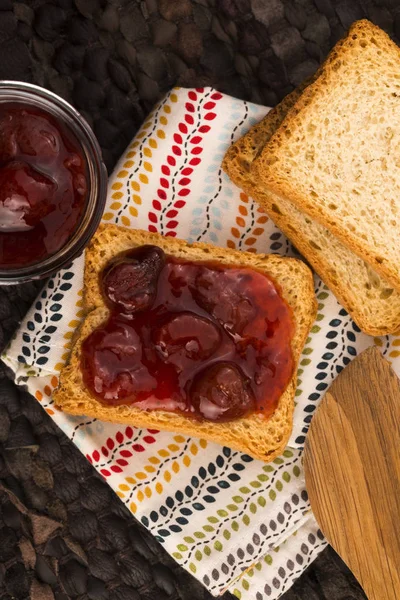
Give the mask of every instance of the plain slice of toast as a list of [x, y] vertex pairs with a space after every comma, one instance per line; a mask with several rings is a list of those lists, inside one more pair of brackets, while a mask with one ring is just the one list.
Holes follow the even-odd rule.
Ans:
[[354, 24], [345, 39], [333, 49], [323, 66], [316, 81], [307, 87], [294, 106], [253, 165], [254, 172], [267, 188], [281, 197], [288, 198], [299, 208], [328, 228], [347, 246], [367, 262], [396, 288], [400, 290], [400, 150], [400, 50], [380, 28], [364, 20]]
[[298, 208], [291, 202], [268, 191], [252, 171], [252, 164], [301, 95], [304, 89], [313, 80], [307, 80], [266, 115], [262, 121], [251, 128], [248, 133], [231, 146], [225, 155], [222, 166], [233, 182], [262, 205], [269, 216], [304, 256], [350, 314], [359, 327], [367, 334], [379, 336], [397, 332], [400, 328], [400, 294], [385, 279], [381, 277], [365, 262], [340, 242], [331, 232]]
[[[61, 372], [60, 383], [53, 396], [55, 403], [65, 412], [79, 415], [83, 414], [103, 420], [183, 433], [216, 442], [247, 453], [255, 458], [269, 461], [282, 452], [291, 434], [298, 361], [306, 338], [316, 315], [316, 303], [311, 270], [300, 260], [272, 255], [259, 255], [229, 250], [198, 243], [191, 245], [183, 241], [143, 231], [127, 229], [112, 225], [102, 225], [86, 251], [85, 288], [84, 296], [86, 315], [72, 350], [69, 362]], [[111, 258], [121, 252], [142, 244], [156, 244], [169, 255], [190, 260], [210, 260], [233, 265], [247, 266], [264, 272], [278, 284], [284, 298], [292, 308], [296, 331], [292, 340], [292, 349], [295, 366], [293, 375], [272, 416], [266, 420], [257, 413], [227, 423], [199, 422], [176, 413], [161, 410], [145, 411], [133, 406], [106, 406], [99, 402], [88, 392], [83, 383], [80, 367], [80, 350], [83, 340], [99, 325], [107, 319], [109, 311], [104, 302], [100, 291], [99, 274]]]

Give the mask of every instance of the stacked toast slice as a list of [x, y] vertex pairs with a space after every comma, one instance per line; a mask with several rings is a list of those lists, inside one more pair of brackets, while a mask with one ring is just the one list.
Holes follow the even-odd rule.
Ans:
[[334, 293], [362, 330], [371, 335], [385, 335], [400, 330], [400, 135], [400, 50], [381, 29], [364, 20], [354, 24], [346, 37], [337, 44], [314, 77], [290, 94], [257, 125], [231, 147], [224, 158], [223, 167], [234, 182], [262, 205], [270, 217], [290, 239]]

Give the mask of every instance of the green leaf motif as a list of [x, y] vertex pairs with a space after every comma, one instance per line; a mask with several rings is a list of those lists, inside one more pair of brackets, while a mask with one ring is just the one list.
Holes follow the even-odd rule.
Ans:
[[244, 516], [243, 514], [242, 520], [244, 524], [244, 525], [248, 526], [250, 523], [250, 519], [248, 515], [246, 513]]
[[215, 550], [219, 551], [219, 552], [223, 550], [223, 546], [220, 541], [216, 540], [218, 541], [215, 541], [214, 546]]
[[244, 501], [242, 497], [237, 495], [234, 495], [236, 496], [232, 496], [234, 497], [232, 498], [235, 503], [239, 503], [239, 504], [243, 502]]
[[283, 456], [287, 458], [293, 458], [293, 452], [291, 450], [287, 449], [283, 452]]
[[304, 347], [302, 354], [304, 355], [308, 355], [312, 354], [313, 350], [314, 349], [310, 347], [306, 347], [305, 349]]
[[295, 394], [296, 397], [300, 396], [302, 394], [302, 390], [298, 388], [297, 387]]
[[173, 552], [172, 555], [175, 559], [180, 560], [183, 558], [181, 554], [177, 552]]
[[250, 481], [250, 486], [256, 489], [259, 489], [261, 487], [261, 483], [258, 481], [252, 481], [251, 483]]
[[207, 544], [203, 549], [205, 555], [206, 553], [206, 556], [210, 556], [211, 554], [211, 550], [209, 546]]
[[269, 496], [272, 501], [274, 501], [276, 498], [276, 493], [272, 488], [269, 492]]
[[239, 525], [237, 521], [233, 521], [231, 524], [231, 527], [236, 533], [239, 529]]
[[259, 474], [257, 477], [258, 480], [262, 482], [265, 482], [269, 480], [269, 477], [267, 475], [263, 474]]
[[262, 497], [259, 497], [257, 501], [258, 503], [261, 507], [265, 507], [266, 503], [266, 499], [265, 498], [261, 496]]
[[264, 561], [269, 565], [271, 565], [273, 562], [273, 558], [272, 560], [271, 554], [270, 556], [269, 554], [264, 557]]
[[204, 525], [203, 527], [204, 531], [208, 532], [212, 532], [215, 531], [215, 528], [210, 525]]
[[227, 505], [228, 510], [233, 511], [234, 511], [238, 510], [238, 506], [234, 504], [231, 504]]
[[318, 322], [322, 320], [323, 320], [324, 316], [323, 314], [319, 313], [318, 313], [316, 318], [316, 322], [317, 320]]
[[196, 550], [195, 554], [195, 558], [197, 561], [201, 561], [202, 560], [202, 556], [203, 556], [201, 551], [200, 550]]
[[257, 507], [255, 503], [251, 503], [249, 506], [249, 509], [252, 514], [255, 514], [257, 511]]
[[274, 470], [274, 469], [271, 465], [267, 464], [262, 467], [265, 472], [273, 472]]
[[243, 487], [239, 488], [239, 491], [244, 494], [248, 494], [250, 493], [250, 489], [248, 487], [242, 486]]
[[188, 551], [188, 547], [186, 545], [182, 544], [178, 544], [177, 546], [178, 550], [182, 551], [180, 552], [184, 552]]
[[314, 334], [318, 334], [321, 329], [322, 328], [317, 325], [315, 325], [311, 328], [311, 332]]
[[282, 476], [283, 480], [288, 483], [289, 483], [291, 478], [290, 474], [286, 471], [282, 474]]
[[217, 513], [220, 517], [224, 518], [228, 516], [228, 512], [226, 510], [220, 509], [218, 511], [217, 509]]
[[242, 596], [240, 591], [239, 590], [235, 588], [233, 592], [233, 595], [240, 600]]
[[250, 586], [248, 581], [246, 579], [242, 579], [242, 585], [245, 590], [248, 591]]
[[297, 466], [299, 465], [295, 465], [293, 468], [293, 474], [297, 477], [299, 476], [301, 472], [299, 467]]
[[223, 532], [223, 537], [227, 540], [229, 540], [231, 538], [231, 534], [229, 530], [225, 529]]
[[188, 536], [187, 536], [183, 538], [186, 543], [191, 544], [195, 543], [195, 541], [192, 537]]
[[282, 491], [283, 487], [283, 485], [281, 481], [279, 480], [277, 480], [275, 486], [276, 484], [276, 489], [280, 492]]
[[211, 523], [215, 524], [219, 522], [219, 521], [220, 520], [213, 516], [211, 516], [206, 519]]
[[195, 565], [193, 564], [195, 563], [189, 563], [189, 565], [188, 566], [190, 571], [195, 574], [197, 571], [197, 569]]
[[194, 536], [198, 539], [202, 539], [206, 537], [204, 533], [202, 532], [194, 532]]
[[303, 366], [306, 366], [310, 364], [311, 362], [311, 360], [309, 359], [302, 359], [300, 364]]

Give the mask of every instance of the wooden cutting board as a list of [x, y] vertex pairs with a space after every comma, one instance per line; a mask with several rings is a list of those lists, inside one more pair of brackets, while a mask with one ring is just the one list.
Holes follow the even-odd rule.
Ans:
[[370, 600], [400, 600], [400, 382], [388, 363], [376, 348], [370, 348], [362, 353], [341, 372], [325, 395], [313, 418], [306, 440], [304, 455], [304, 466], [307, 490], [315, 517], [327, 539], [355, 575]]

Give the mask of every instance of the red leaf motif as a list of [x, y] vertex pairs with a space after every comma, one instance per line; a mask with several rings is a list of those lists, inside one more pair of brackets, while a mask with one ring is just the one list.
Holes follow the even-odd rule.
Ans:
[[149, 225], [148, 227], [148, 231], [151, 232], [156, 233], [158, 232], [157, 228], [153, 225]]
[[214, 119], [215, 119], [216, 115], [215, 113], [210, 113], [212, 112], [208, 113], [204, 116], [204, 119], [210, 121]]
[[121, 450], [120, 454], [122, 454], [120, 455], [126, 458], [132, 457], [132, 453], [128, 450]]
[[174, 157], [170, 156], [168, 156], [167, 159], [168, 164], [171, 166], [175, 166], [176, 164], [176, 159]]
[[174, 141], [178, 144], [182, 144], [182, 136], [179, 134], [175, 133], [173, 137]]
[[164, 190], [158, 189], [157, 191], [158, 197], [162, 200], [166, 200], [167, 196], [166, 192]]
[[170, 174], [170, 170], [168, 166], [164, 165], [162, 165], [161, 170], [164, 175], [169, 176]]
[[202, 141], [202, 137], [200, 136], [195, 136], [191, 138], [190, 143], [194, 144], [198, 144]]
[[170, 210], [166, 212], [166, 217], [169, 218], [173, 218], [177, 216], [178, 212], [177, 210], [173, 209]]
[[125, 431], [125, 435], [130, 439], [132, 438], [133, 434], [133, 429], [129, 426], [128, 426]]
[[191, 113], [195, 112], [195, 108], [194, 105], [188, 102], [185, 105], [186, 110], [190, 113]]
[[157, 217], [155, 213], [149, 212], [148, 215], [149, 221], [153, 223], [156, 223], [157, 221]]
[[184, 134], [187, 134], [188, 130], [187, 125], [183, 123], [179, 123], [178, 127], [180, 132]]
[[116, 437], [117, 442], [120, 444], [123, 442], [124, 437], [122, 433], [121, 432], [117, 432]]
[[122, 471], [122, 469], [118, 466], [114, 465], [110, 467], [112, 472], [117, 473], [121, 473]]
[[203, 125], [199, 127], [198, 130], [199, 133], [208, 133], [206, 132], [210, 131], [211, 127], [207, 125]]
[[111, 450], [113, 449], [115, 444], [114, 445], [114, 441], [110, 438], [108, 438], [106, 442], [108, 448]]
[[169, 231], [165, 233], [165, 237], [176, 237], [177, 234], [176, 231]]
[[158, 434], [159, 432], [159, 430], [151, 429], [147, 429], [148, 432], [152, 434]]
[[179, 146], [174, 145], [173, 147], [172, 145], [172, 150], [175, 155], [180, 156], [181, 156], [182, 152], [180, 148], [179, 147]]
[[178, 223], [178, 221], [174, 220], [167, 222], [166, 227], [169, 229], [173, 229], [177, 227]]
[[178, 184], [183, 186], [188, 185], [191, 183], [191, 179], [187, 178], [188, 177], [184, 177], [179, 180]]
[[222, 98], [222, 94], [218, 92], [211, 94], [211, 99], [216, 100], [218, 100]]
[[193, 125], [194, 121], [194, 119], [191, 115], [187, 114], [186, 116], [185, 114], [185, 120], [189, 125]]
[[197, 100], [197, 94], [193, 91], [189, 91], [188, 96], [190, 100], [195, 101]]
[[93, 458], [95, 461], [99, 461], [100, 457], [100, 454], [96, 449], [93, 453]]
[[168, 189], [169, 187], [169, 181], [165, 178], [161, 177], [163, 178], [160, 178], [160, 185], [164, 188]]
[[200, 165], [201, 159], [199, 158], [192, 158], [189, 162], [189, 164], [193, 166], [197, 166], [199, 163]]
[[195, 147], [191, 150], [191, 154], [197, 155], [202, 153], [203, 149], [202, 147]]
[[152, 204], [154, 209], [158, 211], [162, 210], [161, 209], [161, 203], [157, 200], [153, 200]]
[[128, 465], [128, 462], [126, 460], [122, 459], [117, 459], [116, 461], [118, 465], [119, 465], [123, 467]]
[[145, 450], [143, 446], [141, 444], [137, 444], [137, 443], [133, 445], [132, 448], [135, 452], [143, 452]]
[[92, 457], [91, 459], [90, 455], [86, 455], [87, 460], [92, 464]]
[[179, 200], [175, 202], [174, 205], [177, 209], [179, 209], [185, 206], [186, 204], [186, 202], [182, 200]]
[[107, 477], [111, 475], [110, 471], [109, 471], [106, 469], [101, 469], [100, 472], [104, 477]]
[[216, 103], [214, 102], [209, 102], [211, 101], [204, 103], [204, 109], [208, 110], [212, 110], [215, 107]]
[[[144, 436], [143, 439], [145, 442], [150, 444], [155, 442], [156, 441], [154, 437], [150, 436]], [[154, 431], [150, 431], [153, 433], [155, 432]], [[156, 434], [158, 432], [156, 431], [155, 431]]]
[[178, 196], [183, 197], [187, 196], [190, 192], [190, 189], [188, 188], [184, 188], [178, 192]]
[[204, 88], [202, 87], [198, 87], [200, 88], [196, 88], [196, 90], [198, 93], [202, 93], [204, 92]]
[[193, 169], [189, 167], [185, 167], [181, 172], [182, 175], [186, 176], [190, 175], [193, 171]]
[[107, 449], [104, 446], [100, 449], [102, 450], [102, 454], [106, 457], [108, 457], [109, 453]]

